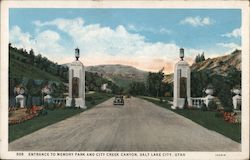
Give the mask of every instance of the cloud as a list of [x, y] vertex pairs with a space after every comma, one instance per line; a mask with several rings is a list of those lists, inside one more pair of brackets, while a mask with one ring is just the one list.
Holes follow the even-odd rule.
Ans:
[[30, 41], [31, 37], [32, 36], [28, 33], [25, 33], [21, 31], [20, 27], [16, 26], [13, 26], [10, 31], [10, 42], [16, 44], [14, 45], [19, 45], [21, 47], [30, 49], [30, 46], [34, 44], [35, 43]]
[[218, 43], [215, 45], [221, 46], [225, 48], [234, 49], [239, 49], [242, 47], [235, 43]]
[[137, 26], [133, 24], [128, 24], [126, 27], [126, 28], [128, 31], [139, 32], [150, 32], [156, 34], [171, 34], [172, 32], [172, 31], [163, 27], [158, 28], [154, 28], [141, 26]]
[[[123, 25], [119, 25], [114, 28], [111, 28], [107, 26], [102, 26], [99, 24], [85, 24], [83, 18], [66, 19], [58, 18], [51, 21], [42, 22], [38, 20], [32, 23], [37, 27], [33, 30], [37, 30], [36, 36], [32, 37], [30, 33], [25, 33], [17, 26], [12, 27], [10, 31], [10, 40], [14, 45], [28, 49], [33, 48], [36, 53], [40, 53], [58, 63], [70, 63], [74, 58], [74, 47], [79, 46], [81, 53], [81, 60], [86, 65], [111, 64], [116, 64], [131, 65], [140, 69], [150, 71], [158, 71], [163, 67], [165, 67], [165, 72], [169, 73], [173, 72], [173, 66], [179, 59], [179, 48], [181, 47], [174, 43], [156, 42], [147, 42], [145, 37], [137, 33], [130, 33]], [[197, 53], [202, 53], [202, 50], [191, 48], [185, 48], [185, 59], [190, 63], [192, 63], [193, 59]], [[71, 46], [61, 44], [62, 41], [69, 43], [75, 43]], [[68, 35], [66, 39], [62, 39], [62, 37], [59, 33], [63, 33]], [[51, 26], [55, 30], [50, 30]], [[161, 32], [165, 32], [163, 28]]]
[[236, 38], [241, 37], [241, 28], [237, 28], [232, 31], [228, 33], [224, 34], [222, 34], [222, 37], [227, 37], [231, 38], [232, 37]]
[[33, 49], [37, 55], [39, 53], [46, 56], [52, 60], [56, 61], [59, 55], [65, 52], [65, 48], [62, 47], [59, 43], [60, 39], [60, 35], [56, 32], [51, 30], [45, 30], [39, 33], [34, 37], [31, 36], [30, 33], [24, 33], [19, 26], [13, 26], [10, 31], [10, 43], [14, 44], [12, 45], [18, 48], [23, 48], [27, 50], [28, 51], [31, 49]]
[[179, 24], [186, 24], [191, 25], [195, 27], [199, 27], [211, 25], [216, 22], [212, 19], [208, 17], [203, 17], [197, 16], [195, 17], [187, 17], [179, 22], [181, 23]]

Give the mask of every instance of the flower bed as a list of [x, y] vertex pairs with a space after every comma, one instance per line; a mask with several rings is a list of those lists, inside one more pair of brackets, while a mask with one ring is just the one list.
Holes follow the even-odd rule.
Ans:
[[26, 108], [14, 109], [10, 109], [9, 112], [11, 113], [9, 117], [9, 125], [19, 124], [24, 122], [25, 121], [29, 120], [39, 115], [39, 112], [43, 110], [43, 107], [39, 106], [32, 106], [32, 107], [28, 109]]
[[241, 123], [241, 116], [234, 112], [224, 112], [223, 115], [224, 120], [230, 123]]

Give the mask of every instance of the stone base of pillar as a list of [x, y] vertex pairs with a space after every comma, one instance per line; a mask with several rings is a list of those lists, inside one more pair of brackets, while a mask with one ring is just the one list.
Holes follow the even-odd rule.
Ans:
[[[75, 100], [75, 107], [79, 107], [83, 109], [87, 109], [87, 106], [85, 106], [85, 100], [82, 98], [74, 98]], [[71, 107], [72, 101], [73, 98], [66, 98], [66, 107]]]
[[175, 98], [173, 104], [174, 105], [170, 108], [174, 109], [179, 108], [179, 109], [183, 109], [185, 104], [185, 98]]

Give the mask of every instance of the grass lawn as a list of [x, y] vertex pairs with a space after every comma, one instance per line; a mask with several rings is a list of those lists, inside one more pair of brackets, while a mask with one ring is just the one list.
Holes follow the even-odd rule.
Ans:
[[[48, 114], [45, 116], [39, 116], [20, 124], [12, 125], [9, 126], [9, 142], [24, 136], [38, 130], [47, 126], [55, 123], [85, 111], [84, 109], [70, 108], [64, 108], [62, 109], [48, 110]], [[100, 93], [94, 93], [90, 95], [86, 95], [86, 106], [89, 108], [87, 110], [104, 101], [108, 99], [113, 96], [112, 94]], [[88, 97], [92, 96], [91, 97], [93, 98], [87, 98]], [[92, 99], [88, 101], [87, 100], [87, 99]]]
[[231, 139], [240, 143], [241, 143], [241, 125], [239, 124], [231, 124], [225, 121], [224, 121], [223, 117], [215, 117], [216, 111], [211, 111], [191, 110], [182, 109], [178, 110], [172, 110], [171, 108], [171, 104], [170, 104], [167, 102], [162, 102], [162, 103], [158, 100], [146, 97], [140, 97], [157, 105], [170, 110], [187, 118], [210, 130], [211, 130], [215, 131]]

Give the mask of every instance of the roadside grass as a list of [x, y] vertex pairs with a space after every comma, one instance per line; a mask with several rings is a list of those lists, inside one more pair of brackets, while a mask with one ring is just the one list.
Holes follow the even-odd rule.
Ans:
[[216, 113], [219, 113], [215, 111], [190, 110], [184, 109], [175, 110], [171, 109], [171, 103], [170, 105], [167, 101], [165, 102], [160, 102], [159, 99], [153, 99], [149, 97], [143, 97], [139, 96], [139, 98], [141, 98], [151, 102], [159, 106], [170, 110], [191, 120], [208, 129], [211, 130], [215, 131], [235, 141], [241, 143], [241, 124], [234, 124], [224, 121], [223, 117], [216, 117]]
[[[45, 116], [39, 116], [32, 119], [19, 124], [13, 125], [9, 125], [9, 142], [11, 142], [17, 139], [36, 131], [40, 129], [68, 118], [85, 111], [84, 109], [72, 108], [68, 107], [68, 108], [57, 109], [51, 110], [47, 110], [48, 114]], [[98, 104], [103, 102], [112, 97], [114, 95], [105, 93], [98, 93], [96, 92], [90, 95], [86, 95], [86, 106], [89, 107], [85, 110], [92, 108]], [[87, 101], [88, 97], [92, 96], [90, 97], [92, 97], [90, 101]]]

